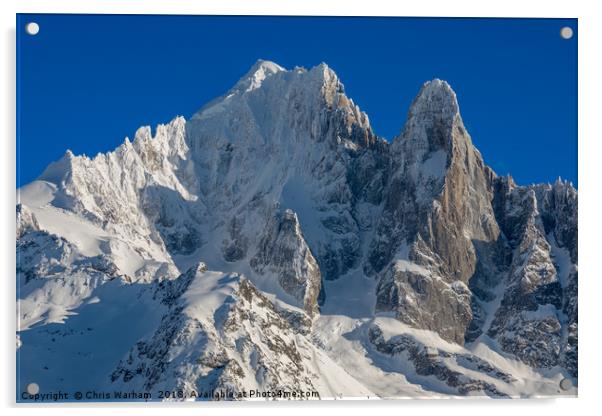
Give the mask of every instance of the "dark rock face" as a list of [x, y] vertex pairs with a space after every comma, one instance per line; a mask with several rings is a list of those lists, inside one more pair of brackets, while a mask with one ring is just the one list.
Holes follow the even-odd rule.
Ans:
[[[185, 255], [189, 255], [202, 245], [201, 233], [198, 224], [194, 219], [193, 210], [190, 203], [182, 200], [176, 197], [174, 192], [164, 187], [154, 185], [144, 189], [141, 200], [142, 208], [146, 215], [153, 222], [155, 231], [159, 234], [158, 239], [163, 242], [168, 252], [174, 255], [180, 254]], [[186, 218], [192, 220], [181, 220]]]
[[559, 179], [552, 186], [540, 186], [536, 187], [539, 197], [538, 196], [543, 224], [547, 234], [553, 233], [558, 245], [567, 249], [570, 253], [572, 262], [577, 264], [578, 258], [578, 228], [577, 224], [578, 214], [577, 191], [570, 184]]
[[507, 236], [513, 259], [506, 280], [506, 286], [502, 300], [487, 334], [498, 340], [503, 349], [512, 353], [531, 366], [546, 368], [561, 364], [575, 377], [577, 370], [576, 354], [577, 348], [577, 270], [575, 261], [577, 253], [576, 238], [577, 204], [576, 192], [570, 184], [558, 181], [552, 186], [517, 187], [509, 178], [501, 178], [497, 186], [498, 194], [497, 215]]
[[577, 302], [578, 298], [577, 281], [577, 271], [569, 273], [569, 283], [563, 294], [563, 312], [567, 317], [566, 325], [568, 326], [567, 330], [566, 341], [561, 346], [560, 364], [576, 377], [578, 376], [578, 313]]
[[459, 343], [463, 343], [466, 328], [472, 317], [470, 305], [471, 293], [467, 286], [459, 281], [449, 284], [441, 279], [430, 274], [424, 269], [410, 270], [398, 265], [391, 268], [378, 283], [376, 311], [388, 311], [393, 306], [399, 320], [417, 328], [437, 330], [441, 337]]
[[312, 315], [317, 312], [317, 299], [320, 291], [321, 281], [320, 270], [312, 254], [303, 237], [297, 216], [293, 211], [287, 210], [281, 213], [277, 213], [269, 223], [260, 241], [257, 252], [250, 262], [252, 268], [258, 273], [270, 272], [277, 275], [280, 286], [289, 294], [295, 297], [303, 306], [306, 311]]
[[244, 220], [237, 217], [233, 217], [228, 227], [228, 231], [229, 239], [224, 239], [222, 247], [222, 253], [225, 260], [229, 262], [235, 262], [241, 260], [246, 256], [248, 248], [248, 238], [242, 234], [242, 225], [244, 224]]
[[436, 80], [425, 85], [412, 105], [403, 134], [391, 146], [392, 163], [394, 168], [381, 219], [377, 227], [377, 239], [371, 243], [371, 250], [365, 268], [367, 272], [382, 272], [378, 288], [377, 309], [395, 311], [400, 320], [418, 327], [434, 330], [446, 339], [461, 343], [472, 320], [471, 293], [467, 286], [470, 279], [477, 273], [478, 257], [474, 241], [484, 244], [495, 242], [500, 235], [491, 204], [493, 197], [492, 181], [494, 175], [484, 164], [478, 151], [474, 148], [461, 120], [455, 95], [446, 83]]

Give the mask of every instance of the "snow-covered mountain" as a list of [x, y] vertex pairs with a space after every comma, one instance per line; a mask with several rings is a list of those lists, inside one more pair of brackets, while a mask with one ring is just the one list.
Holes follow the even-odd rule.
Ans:
[[[390, 143], [374, 135], [367, 116], [345, 93], [343, 85], [328, 65], [287, 70], [272, 62], [259, 61], [227, 93], [204, 106], [187, 121], [182, 116], [156, 128], [142, 127], [114, 151], [91, 158], [67, 152], [35, 181], [18, 190], [17, 225], [18, 401], [29, 383], [38, 383], [41, 392], [95, 392], [82, 400], [150, 399], [165, 399], [256, 398], [291, 393], [293, 398], [490, 396], [495, 397], [525, 397], [577, 395], [577, 190], [567, 181], [519, 187], [510, 177], [498, 177], [484, 162], [464, 126], [455, 93], [444, 80], [426, 81], [412, 104], [402, 133]], [[559, 386], [563, 378], [573, 383], [567, 391]]]

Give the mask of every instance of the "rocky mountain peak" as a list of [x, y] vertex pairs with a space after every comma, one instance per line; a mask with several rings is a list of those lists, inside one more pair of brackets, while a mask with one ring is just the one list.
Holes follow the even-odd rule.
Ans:
[[282, 212], [276, 213], [266, 226], [259, 243], [257, 252], [250, 262], [251, 267], [258, 273], [263, 274], [272, 273], [278, 280], [280, 285], [285, 292], [294, 297], [310, 316], [318, 311], [317, 302], [321, 284], [321, 273], [318, 265], [308, 246], [302, 233], [297, 214], [292, 209], [287, 209]]
[[450, 156], [456, 144], [463, 147], [473, 147], [470, 139], [464, 128], [460, 115], [458, 101], [455, 93], [447, 82], [437, 79], [425, 83], [413, 101], [408, 112], [407, 120], [402, 133], [394, 142], [394, 147], [411, 158], [422, 159], [428, 154], [441, 150]]
[[48, 165], [38, 179], [47, 181], [52, 183], [59, 184], [68, 179], [69, 174], [72, 172], [75, 161], [77, 158], [69, 148], [60, 159]]
[[453, 119], [459, 112], [459, 108], [456, 94], [451, 87], [446, 81], [435, 78], [435, 79], [425, 82], [414, 100], [410, 109], [410, 115], [415, 116], [428, 116], [439, 119], [443, 121], [453, 121]]
[[283, 67], [273, 62], [265, 60], [259, 59], [237, 83], [233, 89], [234, 91], [243, 92], [251, 91], [260, 87], [265, 79], [279, 72], [287, 71]]
[[193, 142], [190, 147], [202, 147], [206, 139], [221, 147], [232, 145], [236, 151], [236, 146], [259, 148], [269, 145], [271, 149], [282, 148], [286, 153], [308, 152], [302, 148], [313, 142], [323, 142], [335, 148], [341, 145], [350, 149], [358, 149], [369, 145], [377, 139], [371, 129], [367, 115], [345, 94], [343, 85], [332, 69], [323, 63], [308, 70], [298, 68], [287, 70], [272, 62], [260, 61], [227, 93], [202, 107], [187, 124], [188, 135]]

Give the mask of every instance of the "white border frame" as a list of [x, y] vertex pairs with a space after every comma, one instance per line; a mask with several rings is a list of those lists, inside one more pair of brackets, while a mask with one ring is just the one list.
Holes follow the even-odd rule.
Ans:
[[[52, 405], [47, 407], [15, 404], [15, 297], [15, 257], [14, 253], [15, 233], [15, 31], [16, 13], [219, 14], [275, 15], [392, 16], [492, 17], [553, 17], [578, 18], [579, 60], [579, 117], [578, 163], [580, 212], [580, 254], [581, 278], [580, 282], [579, 399], [489, 401], [485, 400], [447, 400], [370, 402], [366, 401], [311, 402], [295, 403], [286, 402], [268, 403], [249, 402], [234, 404], [217, 403], [167, 404], [169, 411], [183, 414], [246, 412], [252, 414], [301, 414], [340, 411], [362, 414], [373, 409], [380, 412], [421, 412], [437, 414], [465, 414], [472, 411], [482, 414], [507, 416], [509, 412], [544, 412], [549, 415], [563, 415], [586, 412], [597, 407], [597, 398], [601, 395], [602, 357], [597, 356], [602, 336], [598, 317], [602, 316], [598, 299], [602, 294], [602, 280], [596, 272], [598, 239], [602, 234], [600, 209], [602, 202], [599, 191], [602, 180], [600, 117], [602, 93], [600, 77], [602, 73], [599, 45], [602, 34], [601, 14], [594, 1], [541, 1], [509, 0], [494, 2], [467, 0], [422, 0], [409, 2], [378, 0], [361, 1], [343, 0], [226, 0], [219, 1], [151, 0], [142, 1], [96, 0], [75, 1], [71, 0], [26, 0], [0, 2], [3, 40], [0, 70], [3, 96], [0, 102], [0, 124], [3, 128], [2, 147], [2, 177], [0, 194], [4, 196], [0, 256], [3, 267], [2, 283], [3, 303], [1, 307], [4, 322], [1, 343], [4, 374], [0, 376], [1, 405], [9, 410], [5, 413], [61, 415], [97, 414], [139, 412], [144, 408], [149, 414], [163, 415], [167, 410], [166, 405], [159, 403], [144, 405]], [[555, 93], [550, 85], [550, 94]]]

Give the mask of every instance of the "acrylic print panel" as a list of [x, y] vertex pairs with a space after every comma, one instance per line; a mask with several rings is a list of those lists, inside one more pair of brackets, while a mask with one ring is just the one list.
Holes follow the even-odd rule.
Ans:
[[577, 21], [573, 19], [497, 19], [75, 15], [26, 15], [17, 15], [18, 137], [17, 271], [17, 398], [18, 402], [187, 400], [440, 398], [476, 396], [488, 398], [577, 396], [577, 146], [576, 127]]

